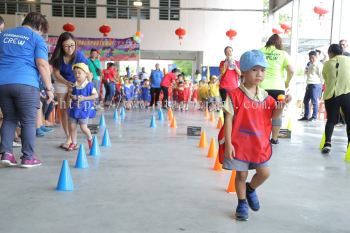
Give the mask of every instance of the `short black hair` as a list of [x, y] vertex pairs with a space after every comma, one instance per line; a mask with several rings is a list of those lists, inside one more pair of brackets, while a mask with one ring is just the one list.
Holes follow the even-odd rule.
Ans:
[[311, 56], [317, 56], [317, 52], [315, 51], [310, 51], [308, 55]]
[[331, 53], [336, 56], [336, 55], [340, 55], [344, 52], [343, 51], [342, 47], [338, 44], [332, 44], [329, 46], [328, 53]]
[[29, 13], [28, 13], [23, 21], [22, 26], [26, 25], [29, 26], [34, 29], [43, 33], [47, 33], [48, 31], [49, 25], [47, 20], [45, 17], [45, 16], [38, 12], [31, 12]]
[[98, 52], [97, 49], [93, 48], [90, 50], [90, 54], [94, 52]]
[[5, 23], [4, 19], [0, 16], [0, 25]]
[[172, 71], [172, 73], [180, 72], [181, 71], [177, 68], [174, 68]]

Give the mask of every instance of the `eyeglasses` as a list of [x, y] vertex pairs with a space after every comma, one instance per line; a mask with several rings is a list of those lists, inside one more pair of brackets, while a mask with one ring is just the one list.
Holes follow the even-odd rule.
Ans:
[[72, 48], [76, 47], [75, 46], [75, 44], [70, 44], [72, 45], [63, 45], [63, 48], [67, 49]]

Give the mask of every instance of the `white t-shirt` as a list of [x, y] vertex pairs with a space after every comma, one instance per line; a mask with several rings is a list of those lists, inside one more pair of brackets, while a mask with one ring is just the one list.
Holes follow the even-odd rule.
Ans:
[[322, 84], [323, 80], [322, 75], [323, 64], [320, 62], [318, 61], [314, 63], [315, 64], [310, 63], [307, 68], [306, 72], [307, 80], [307, 84]]

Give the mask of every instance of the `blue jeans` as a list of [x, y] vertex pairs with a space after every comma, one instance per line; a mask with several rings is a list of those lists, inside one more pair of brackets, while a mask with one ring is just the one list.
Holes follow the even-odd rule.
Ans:
[[310, 98], [313, 106], [313, 112], [312, 117], [316, 119], [317, 119], [318, 109], [318, 101], [321, 96], [322, 88], [322, 84], [308, 84], [306, 88], [306, 90], [303, 103], [304, 103], [304, 117], [309, 118], [310, 110], [309, 106]]
[[105, 97], [105, 101], [112, 101], [113, 98], [115, 94], [115, 83], [113, 82], [105, 82], [104, 85], [105, 85], [106, 93]]
[[32, 86], [17, 84], [8, 84], [6, 85], [0, 85], [0, 106], [4, 116], [3, 123], [1, 130], [1, 142], [0, 153], [8, 152], [12, 154], [13, 150], [12, 148], [16, 129], [18, 125], [20, 121], [21, 129], [22, 153], [25, 159], [31, 159], [34, 153], [36, 134], [36, 126], [37, 112], [40, 107], [40, 102], [39, 89]]
[[99, 103], [100, 89], [100, 80], [92, 80], [93, 83], [98, 94], [97, 100], [96, 101], [98, 105]]

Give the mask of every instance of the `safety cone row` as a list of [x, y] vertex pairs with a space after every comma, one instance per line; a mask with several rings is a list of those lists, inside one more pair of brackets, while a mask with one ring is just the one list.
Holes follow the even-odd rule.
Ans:
[[69, 167], [68, 162], [67, 160], [63, 160], [63, 161], [59, 178], [56, 189], [58, 191], [72, 191], [74, 190], [74, 186], [73, 181], [71, 176]]
[[154, 115], [152, 115], [151, 119], [150, 128], [156, 128], [156, 121]]
[[103, 147], [111, 147], [111, 144], [108, 130], [106, 127], [105, 129], [101, 145]]
[[105, 118], [103, 114], [102, 114], [100, 118], [99, 125], [100, 128], [105, 128], [106, 127]]
[[125, 118], [125, 114], [126, 116], [125, 109], [123, 106], [120, 110], [120, 117], [123, 121]]
[[173, 115], [172, 118], [170, 126], [172, 128], [177, 128], [177, 125], [175, 115]]
[[118, 120], [118, 113], [117, 108], [114, 112], [113, 119], [116, 123]]
[[210, 115], [209, 117], [209, 113], [208, 108], [206, 108], [205, 113], [205, 118], [208, 119], [209, 119]]
[[236, 172], [235, 170], [232, 170], [232, 172], [228, 186], [226, 191], [229, 193], [234, 192], [236, 192], [235, 184]]
[[171, 108], [169, 108], [167, 115], [168, 116], [168, 120], [171, 122], [173, 117], [173, 113]]
[[164, 115], [162, 109], [159, 109], [158, 112], [158, 120], [163, 121], [164, 121]]
[[346, 162], [350, 162], [350, 144], [347, 149], [346, 155], [345, 156], [345, 160]]
[[201, 133], [200, 141], [198, 147], [201, 148], [206, 148], [207, 146], [207, 140], [205, 131], [203, 130]]
[[86, 154], [85, 151], [84, 146], [85, 145], [81, 144], [80, 145], [76, 161], [75, 166], [75, 168], [82, 169], [88, 168], [89, 166], [87, 160]]
[[223, 123], [221, 118], [219, 115], [218, 120], [218, 122], [216, 127], [217, 129], [221, 129], [223, 125]]
[[213, 122], [215, 121], [215, 115], [213, 111], [210, 113], [210, 121]]
[[218, 153], [217, 153], [213, 169], [215, 171], [222, 171], [222, 164], [220, 163]]
[[95, 135], [93, 138], [92, 148], [91, 146], [90, 153], [89, 152], [90, 156], [98, 156], [100, 155], [100, 151], [97, 138]]
[[215, 138], [212, 138], [210, 144], [207, 156], [208, 158], [212, 158], [214, 157], [217, 150], [216, 151]]

